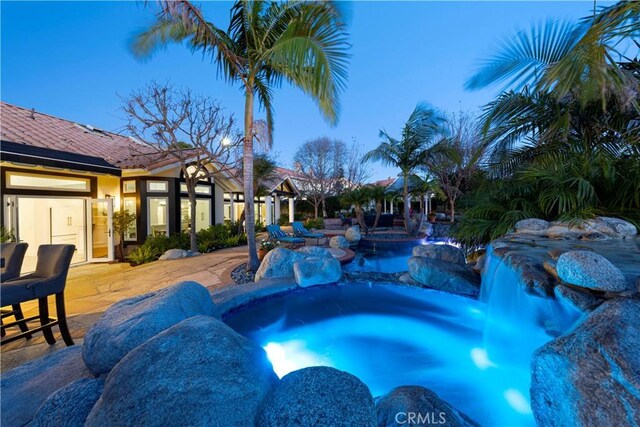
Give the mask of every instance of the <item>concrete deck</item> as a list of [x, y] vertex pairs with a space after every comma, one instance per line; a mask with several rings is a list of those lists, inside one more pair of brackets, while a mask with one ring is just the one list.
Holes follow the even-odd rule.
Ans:
[[[70, 331], [76, 343], [80, 343], [87, 330], [107, 308], [117, 301], [161, 289], [180, 281], [192, 280], [202, 284], [211, 290], [222, 288], [231, 282], [230, 271], [246, 260], [246, 246], [224, 249], [190, 258], [168, 261], [157, 261], [132, 268], [128, 263], [102, 264], [88, 264], [72, 267], [69, 271], [65, 293], [67, 316]], [[35, 333], [33, 338], [18, 340], [2, 347], [0, 358], [0, 371], [5, 371], [20, 364], [63, 347], [58, 328], [54, 327], [54, 334], [58, 343], [49, 347], [41, 333]], [[37, 315], [37, 300], [22, 304], [25, 316]], [[55, 308], [54, 299], [50, 297], [50, 314], [55, 317]], [[7, 331], [10, 336], [16, 329], [12, 328]]]

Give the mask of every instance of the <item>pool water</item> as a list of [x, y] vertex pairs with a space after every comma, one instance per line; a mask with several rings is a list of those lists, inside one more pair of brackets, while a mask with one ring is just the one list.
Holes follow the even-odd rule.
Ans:
[[484, 426], [535, 426], [529, 405], [530, 351], [551, 339], [542, 329], [515, 331], [512, 342], [500, 347], [500, 354], [488, 354], [483, 331], [485, 323], [485, 303], [433, 290], [385, 284], [348, 284], [309, 288], [268, 299], [230, 314], [224, 319], [232, 328], [265, 348], [277, 374], [281, 377], [289, 372], [309, 366], [331, 366], [357, 376], [368, 386], [374, 396], [379, 396], [400, 385], [419, 385], [432, 389], [442, 398]]
[[343, 266], [343, 271], [348, 272], [371, 272], [394, 273], [403, 271], [407, 271], [408, 260], [412, 253], [412, 248], [401, 248], [403, 249], [389, 250], [358, 250], [354, 259], [349, 263]]

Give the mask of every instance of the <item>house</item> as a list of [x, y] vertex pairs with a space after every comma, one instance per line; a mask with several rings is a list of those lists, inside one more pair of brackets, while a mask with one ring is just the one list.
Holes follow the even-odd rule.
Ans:
[[[133, 138], [6, 103], [0, 101], [0, 186], [4, 208], [0, 212], [0, 223], [15, 234], [18, 240], [29, 243], [29, 250], [25, 259], [25, 272], [35, 267], [35, 255], [40, 244], [57, 243], [72, 243], [77, 249], [72, 263], [109, 261], [114, 259], [113, 211], [121, 209], [135, 213], [138, 221], [125, 233], [125, 244], [140, 245], [150, 235], [168, 235], [187, 230], [190, 218], [190, 206], [180, 164], [174, 159], [160, 155]], [[238, 220], [244, 207], [242, 180], [218, 165], [212, 163], [208, 168], [219, 169], [215, 176], [201, 181], [197, 186], [196, 225], [199, 230], [229, 220]], [[268, 184], [269, 194], [255, 199], [257, 220], [270, 224], [280, 217], [280, 201], [288, 199], [288, 211], [293, 218], [293, 199], [298, 193], [290, 178], [286, 176]]]

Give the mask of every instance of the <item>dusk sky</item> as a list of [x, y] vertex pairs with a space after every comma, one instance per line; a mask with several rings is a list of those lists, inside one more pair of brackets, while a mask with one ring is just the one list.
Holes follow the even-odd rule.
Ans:
[[[342, 98], [342, 111], [338, 125], [333, 128], [324, 122], [314, 103], [300, 92], [285, 85], [276, 91], [275, 102], [276, 120], [273, 150], [282, 166], [289, 166], [295, 149], [304, 141], [324, 135], [358, 143], [363, 152], [376, 147], [380, 128], [396, 136], [418, 101], [425, 101], [442, 110], [476, 112], [497, 93], [499, 87], [473, 92], [464, 90], [464, 84], [477, 67], [478, 61], [494, 52], [497, 44], [517, 28], [526, 28], [549, 17], [574, 21], [591, 13], [593, 1], [574, 2], [352, 2], [350, 31], [352, 45], [348, 87]], [[146, 7], [140, 2], [2, 2], [1, 6], [2, 49], [1, 68], [1, 97], [3, 101], [115, 132], [121, 131], [125, 122], [121, 98], [152, 80], [173, 82], [177, 86], [188, 87], [199, 93], [217, 98], [236, 119], [241, 128], [243, 101], [242, 91], [217, 78], [215, 65], [208, 59], [177, 44], [159, 52], [150, 60], [138, 61], [127, 48], [133, 36], [154, 21], [156, 6], [151, 1]], [[230, 2], [195, 2], [202, 5], [206, 18], [225, 28], [228, 22]], [[395, 170], [376, 165], [372, 169], [372, 179], [380, 179], [398, 174]]]

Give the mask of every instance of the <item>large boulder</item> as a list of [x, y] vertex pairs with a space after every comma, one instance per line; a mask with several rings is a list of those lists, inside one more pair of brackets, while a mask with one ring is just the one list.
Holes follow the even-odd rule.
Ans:
[[129, 352], [152, 337], [187, 318], [199, 315], [216, 316], [216, 311], [208, 290], [197, 282], [182, 282], [167, 288], [143, 295], [123, 300], [111, 306], [85, 335], [82, 352], [84, 360], [87, 366], [96, 376], [108, 372]]
[[263, 349], [248, 339], [238, 334], [219, 320], [206, 316], [197, 316], [185, 320], [157, 335], [127, 354], [107, 376], [103, 393], [87, 419], [87, 427], [112, 425], [125, 426], [193, 425], [206, 426], [253, 426], [259, 404], [277, 381], [276, 377]]
[[459, 411], [443, 400], [434, 392], [426, 388], [418, 386], [402, 386], [394, 389], [376, 400], [376, 407], [378, 422], [378, 427], [397, 427], [404, 424], [409, 425], [436, 425], [441, 424], [450, 427], [469, 427], [479, 425], [465, 414]]
[[2, 395], [0, 402], [0, 423], [3, 427], [22, 426], [30, 422], [37, 412], [39, 407], [51, 394], [65, 386], [79, 379], [93, 377], [83, 362], [80, 346], [75, 345], [55, 352], [40, 359], [22, 365], [2, 375], [0, 381], [0, 388]]
[[305, 255], [285, 248], [278, 247], [268, 252], [265, 256], [256, 272], [255, 277], [256, 282], [262, 279], [291, 276], [293, 275], [293, 263], [305, 259]]
[[414, 256], [409, 259], [408, 265], [409, 267], [409, 273], [414, 280], [428, 287], [456, 294], [475, 297], [479, 294], [480, 279], [478, 275], [469, 269], [459, 265], [429, 258]]
[[282, 378], [278, 384], [268, 395], [261, 406], [256, 425], [263, 427], [304, 426], [330, 427], [337, 426], [347, 426], [372, 427], [376, 425], [376, 414], [373, 399], [369, 390], [360, 380], [351, 374], [328, 367], [311, 367], [292, 372]]
[[420, 245], [413, 248], [412, 256], [424, 257], [465, 266], [466, 262], [466, 258], [463, 251], [459, 248], [455, 246], [449, 245], [430, 244], [428, 245]]
[[556, 299], [567, 306], [571, 307], [578, 312], [583, 313], [588, 313], [600, 305], [603, 301], [602, 299], [585, 290], [579, 288], [575, 288], [564, 284], [560, 284], [554, 288], [554, 295]]
[[320, 259], [311, 259], [295, 262], [293, 267], [295, 280], [298, 285], [302, 287], [307, 287], [315, 285], [334, 283], [338, 281], [342, 274], [342, 270], [340, 262], [336, 259], [332, 258], [324, 258]]
[[65, 386], [51, 395], [40, 407], [30, 427], [83, 427], [86, 419], [96, 402], [101, 396], [104, 385], [104, 379], [97, 379], [83, 378]]
[[603, 256], [593, 252], [587, 251], [570, 251], [562, 254], [557, 261], [556, 269], [561, 280], [572, 285], [598, 291], [611, 292], [625, 292], [635, 290], [635, 285], [629, 282], [621, 271]]
[[255, 281], [272, 278], [283, 277], [294, 277], [294, 272], [293, 267], [294, 263], [308, 259], [322, 259], [333, 258], [331, 252], [325, 248], [316, 246], [301, 247], [295, 251], [283, 248], [275, 248], [267, 253], [255, 275]]
[[351, 227], [346, 230], [345, 235], [346, 240], [351, 244], [355, 244], [359, 242], [361, 240], [362, 236], [360, 230], [361, 229], [357, 226], [355, 227]]
[[[553, 276], [548, 274], [540, 260], [521, 253], [516, 251], [511, 251], [511, 248], [506, 247], [503, 255], [505, 264], [515, 271], [517, 275], [519, 284], [527, 293], [542, 297], [552, 297], [554, 288], [556, 282]], [[493, 252], [498, 253], [500, 249]]]
[[536, 218], [531, 218], [527, 219], [521, 220], [515, 224], [515, 228], [516, 232], [521, 233], [527, 233], [540, 234], [546, 231], [551, 227], [551, 223], [545, 220], [540, 219]]
[[330, 239], [329, 244], [330, 247], [340, 249], [347, 248], [350, 246], [348, 241], [347, 240], [344, 236], [335, 236]]
[[621, 219], [609, 217], [597, 217], [592, 226], [599, 232], [611, 237], [623, 238], [637, 235], [637, 228], [632, 224]]
[[296, 252], [303, 255], [306, 259], [315, 258], [333, 258], [333, 256], [329, 250], [323, 247], [317, 246], [306, 246], [296, 250]]
[[640, 426], [640, 309], [640, 298], [619, 298], [605, 302], [588, 316], [586, 320], [572, 332], [550, 342], [535, 352], [532, 362], [531, 405], [537, 424], [543, 426]]
[[179, 249], [170, 249], [166, 251], [165, 251], [163, 255], [159, 257], [159, 260], [173, 260], [180, 259], [196, 255], [190, 251]]

